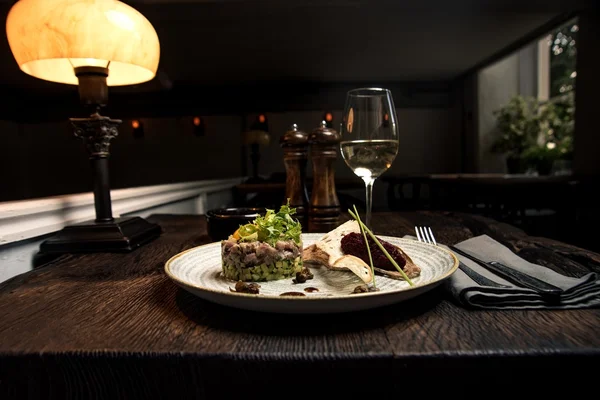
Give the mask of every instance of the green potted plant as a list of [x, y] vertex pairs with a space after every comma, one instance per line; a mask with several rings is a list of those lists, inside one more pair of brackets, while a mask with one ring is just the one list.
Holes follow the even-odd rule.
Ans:
[[528, 147], [523, 151], [522, 156], [525, 163], [528, 167], [536, 170], [541, 175], [546, 175], [550, 173], [556, 160], [571, 160], [573, 153], [574, 115], [575, 109], [573, 91], [547, 102], [539, 104], [538, 118], [539, 129], [535, 143], [530, 143]]
[[512, 98], [506, 105], [494, 112], [497, 122], [497, 128], [499, 136], [492, 146], [491, 151], [495, 153], [505, 154], [508, 172], [512, 174], [524, 172], [526, 167], [522, 158], [523, 152], [534, 144], [539, 133], [539, 128], [538, 101], [534, 98], [528, 98], [518, 95]]
[[547, 175], [551, 172], [554, 161], [558, 159], [560, 154], [556, 147], [552, 147], [536, 145], [532, 145], [523, 152], [523, 159], [526, 165], [537, 171], [539, 175]]

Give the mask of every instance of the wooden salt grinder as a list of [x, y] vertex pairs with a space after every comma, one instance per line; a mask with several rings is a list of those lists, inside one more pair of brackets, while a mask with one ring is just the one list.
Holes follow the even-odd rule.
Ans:
[[308, 156], [308, 134], [299, 130], [297, 125], [293, 124], [289, 130], [280, 138], [280, 144], [284, 153], [283, 157], [286, 170], [286, 183], [285, 196], [283, 202], [285, 205], [289, 197], [290, 206], [296, 209], [296, 217], [302, 222], [306, 215], [308, 204], [308, 196], [305, 179], [306, 175], [306, 168]]
[[313, 172], [313, 183], [310, 201], [308, 226], [310, 232], [327, 232], [335, 228], [339, 225], [341, 212], [339, 200], [337, 196], [335, 184], [334, 163], [337, 157], [339, 147], [340, 135], [333, 129], [327, 128], [326, 121], [322, 121], [321, 126], [313, 131], [309, 136], [308, 140], [310, 148], [310, 156], [312, 160]]

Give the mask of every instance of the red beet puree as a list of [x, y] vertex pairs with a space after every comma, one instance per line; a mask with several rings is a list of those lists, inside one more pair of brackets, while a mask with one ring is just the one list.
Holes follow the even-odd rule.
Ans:
[[[341, 243], [342, 251], [346, 254], [355, 256], [361, 259], [370, 266], [368, 254], [363, 235], [359, 233], [349, 233], [342, 238]], [[374, 266], [381, 269], [393, 271], [398, 271], [391, 262], [372, 239], [371, 237], [368, 237], [368, 241], [373, 261]], [[390, 243], [378, 238], [379, 241], [398, 265], [402, 269], [406, 263], [406, 261], [399, 250], [395, 246]]]

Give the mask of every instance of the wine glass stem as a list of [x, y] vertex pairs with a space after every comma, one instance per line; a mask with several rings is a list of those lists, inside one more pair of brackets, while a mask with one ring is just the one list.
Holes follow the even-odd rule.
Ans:
[[372, 229], [371, 224], [372, 199], [372, 190], [375, 180], [374, 178], [363, 178], [365, 183], [366, 191], [366, 212], [365, 225], [370, 229]]

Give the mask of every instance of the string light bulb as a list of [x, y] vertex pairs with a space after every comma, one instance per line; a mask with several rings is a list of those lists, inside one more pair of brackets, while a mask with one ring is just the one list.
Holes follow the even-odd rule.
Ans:
[[136, 138], [140, 138], [144, 136], [144, 130], [143, 123], [139, 120], [134, 120], [130, 123], [133, 129], [133, 136]]
[[333, 124], [333, 116], [331, 112], [326, 112], [325, 114], [324, 112], [323, 119], [321, 119], [325, 122], [325, 126], [328, 128], [332, 128]]

